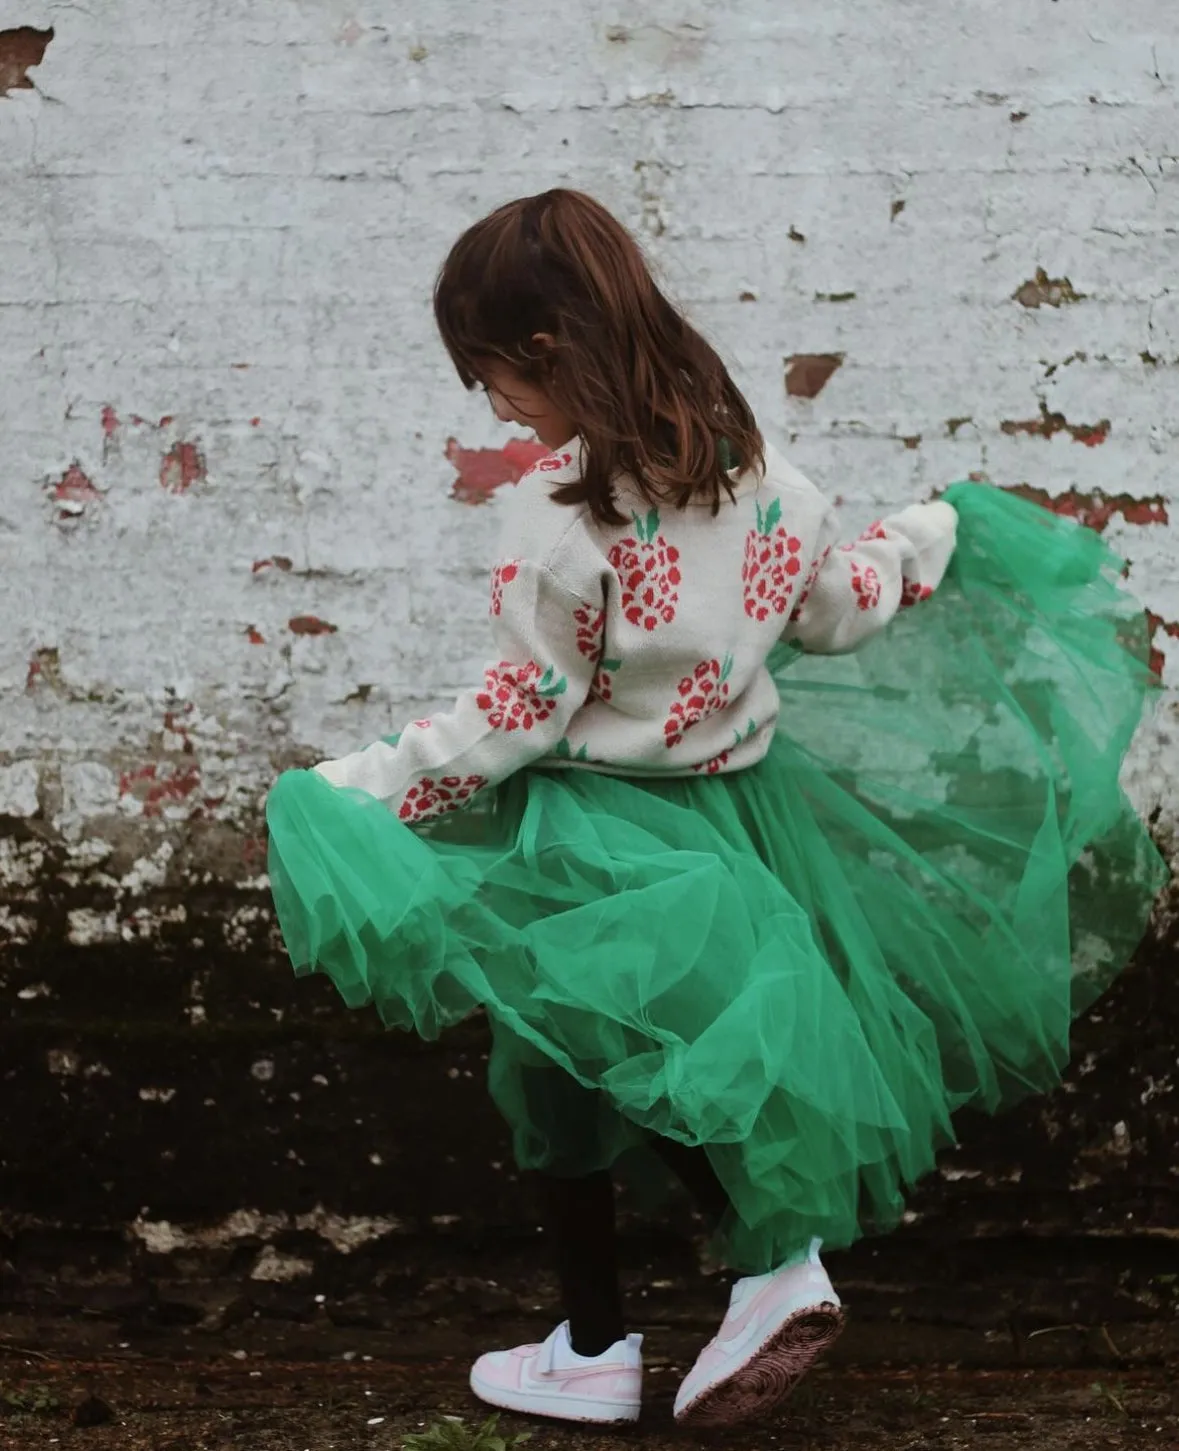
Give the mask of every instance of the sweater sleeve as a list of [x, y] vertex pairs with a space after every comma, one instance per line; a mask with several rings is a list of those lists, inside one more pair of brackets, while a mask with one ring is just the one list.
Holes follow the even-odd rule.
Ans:
[[478, 792], [553, 752], [564, 736], [572, 716], [587, 701], [596, 664], [592, 624], [602, 611], [602, 602], [585, 601], [573, 594], [544, 566], [524, 560], [508, 560], [496, 567], [492, 582], [492, 616], [496, 647], [502, 658], [486, 668], [483, 686], [464, 693], [450, 711], [412, 724], [399, 737], [375, 743], [358, 752], [318, 764], [314, 769], [336, 787], [358, 789], [382, 801], [405, 822], [417, 823], [466, 806]]
[[805, 586], [782, 638], [815, 653], [845, 653], [853, 650], [887, 625], [900, 610], [926, 599], [942, 581], [954, 550], [958, 516], [950, 504], [941, 501], [912, 506], [873, 525], [854, 542], [837, 546], [838, 528], [834, 509], [829, 509], [821, 533], [818, 550]]

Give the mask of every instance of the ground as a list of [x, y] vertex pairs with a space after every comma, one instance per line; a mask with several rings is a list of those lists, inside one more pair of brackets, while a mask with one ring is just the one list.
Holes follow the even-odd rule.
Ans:
[[[464, 1360], [317, 1362], [267, 1359], [260, 1369], [228, 1358], [201, 1362], [142, 1358], [32, 1362], [7, 1354], [6, 1397], [37, 1409], [0, 1418], [0, 1444], [14, 1451], [54, 1446], [66, 1451], [231, 1451], [395, 1451], [407, 1436], [449, 1414], [477, 1426], [484, 1415], [466, 1391]], [[778, 1424], [712, 1439], [713, 1444], [750, 1451], [830, 1451], [871, 1446], [880, 1451], [951, 1451], [981, 1444], [993, 1451], [1096, 1451], [1100, 1448], [1179, 1448], [1179, 1402], [1172, 1379], [1163, 1369], [1100, 1378], [1091, 1371], [1071, 1369], [1004, 1370], [860, 1367], [839, 1360], [814, 1375]], [[679, 1364], [661, 1358], [654, 1361], [649, 1409], [639, 1430], [623, 1434], [535, 1427], [528, 1451], [654, 1451], [703, 1443], [673, 1429], [669, 1407]], [[93, 1427], [73, 1424], [79, 1405], [81, 1421], [110, 1407], [114, 1419]], [[509, 1445], [526, 1423], [506, 1416], [499, 1429]]]
[[[146, 1278], [143, 1261], [58, 1263], [45, 1279], [10, 1259], [0, 1277], [0, 1448], [11, 1451], [401, 1451], [406, 1439], [453, 1416], [476, 1429], [487, 1414], [466, 1391], [467, 1366], [479, 1350], [532, 1339], [551, 1324], [553, 1290], [535, 1248], [438, 1242], [403, 1246], [352, 1278], [279, 1285], [235, 1279], [230, 1255], [218, 1276], [206, 1264], [183, 1267], [187, 1279]], [[1153, 1233], [1135, 1241], [981, 1240], [939, 1246], [902, 1235], [836, 1257], [833, 1265], [852, 1312], [848, 1332], [776, 1424], [708, 1440], [727, 1451], [951, 1451], [980, 1446], [989, 1451], [1134, 1451], [1141, 1446], [1179, 1451], [1179, 1300], [1173, 1237]], [[670, 1408], [677, 1381], [715, 1325], [722, 1286], [666, 1257], [653, 1265], [645, 1244], [628, 1244], [626, 1275], [637, 1326], [645, 1332], [649, 1391], [643, 1424], [627, 1434], [537, 1426], [506, 1415], [498, 1430], [507, 1451], [530, 1429], [529, 1451], [660, 1451], [709, 1443], [676, 1432]], [[453, 1451], [501, 1451], [493, 1441], [480, 1442], [454, 1428]]]

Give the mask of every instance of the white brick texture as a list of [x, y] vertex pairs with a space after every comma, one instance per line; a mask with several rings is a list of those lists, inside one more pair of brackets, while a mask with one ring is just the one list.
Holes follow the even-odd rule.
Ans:
[[[1107, 536], [1131, 561], [1130, 583], [1153, 616], [1165, 692], [1131, 759], [1128, 785], [1173, 843], [1179, 823], [1179, 16], [1174, 0], [903, 0], [734, 0], [723, 7], [694, 0], [484, 0], [104, 0], [100, 6], [0, 0], [0, 28], [55, 28], [33, 84], [0, 97], [0, 811], [44, 818], [58, 867], [126, 883], [169, 841], [171, 881], [256, 881], [260, 801], [278, 769], [375, 739], [470, 681], [486, 650], [484, 573], [497, 510], [456, 501], [446, 443], [499, 448], [511, 438], [456, 381], [432, 329], [429, 295], [437, 265], [460, 229], [506, 198], [561, 183], [595, 192], [639, 233], [670, 288], [730, 360], [767, 430], [847, 509], [848, 529], [969, 473], [1038, 490], [1067, 510], [1108, 517]], [[787, 358], [836, 352], [844, 362], [813, 400], [787, 395]], [[104, 902], [74, 922], [107, 922]]]

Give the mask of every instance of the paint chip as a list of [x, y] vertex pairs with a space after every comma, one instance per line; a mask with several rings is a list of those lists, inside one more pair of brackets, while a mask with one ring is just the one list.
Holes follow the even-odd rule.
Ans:
[[57, 483], [51, 486], [51, 497], [58, 506], [58, 519], [74, 518], [83, 514], [87, 504], [101, 501], [103, 496], [75, 459]]
[[290, 618], [288, 627], [292, 633], [305, 636], [315, 636], [338, 633], [338, 629], [335, 625], [328, 623], [317, 617], [309, 615], [303, 615]]
[[1008, 436], [1027, 435], [1050, 439], [1060, 432], [1067, 432], [1075, 441], [1094, 448], [1104, 443], [1111, 432], [1110, 420], [1104, 419], [1092, 424], [1071, 424], [1062, 412], [1050, 412], [1045, 402], [1040, 402], [1040, 417], [1027, 420], [1003, 420], [1000, 425], [1001, 431]]
[[61, 687], [59, 650], [55, 647], [46, 647], [36, 650], [29, 660], [25, 687], [26, 693], [32, 693], [40, 682], [52, 689], [59, 691]]
[[1165, 652], [1161, 645], [1154, 643], [1160, 631], [1166, 637], [1179, 640], [1179, 622], [1165, 620], [1162, 616], [1148, 610], [1147, 617], [1151, 640], [1151, 647], [1148, 666], [1157, 677], [1162, 678], [1165, 664]]
[[809, 399], [817, 397], [837, 370], [843, 365], [845, 354], [795, 355], [786, 358], [786, 391], [788, 396]]
[[1038, 268], [1033, 278], [1023, 283], [1013, 295], [1013, 299], [1026, 308], [1037, 309], [1043, 306], [1059, 307], [1076, 303], [1085, 299], [1086, 294], [1077, 292], [1067, 277], [1054, 279], [1049, 277], [1043, 268]]
[[892, 202], [890, 210], [890, 220], [894, 220], [906, 209], [906, 201], [903, 199], [897, 199]]
[[512, 439], [500, 448], [467, 449], [451, 436], [443, 453], [458, 472], [450, 496], [463, 503], [476, 505], [486, 503], [496, 489], [506, 484], [516, 484], [533, 465], [548, 456], [549, 450], [535, 439]]
[[36, 90], [35, 82], [27, 75], [29, 70], [41, 64], [47, 49], [55, 34], [54, 27], [43, 30], [27, 26], [0, 30], [0, 96], [8, 95], [13, 90]]
[[[173, 445], [161, 462], [159, 480], [161, 487], [174, 494], [185, 494], [194, 483], [203, 482], [207, 476], [205, 460], [196, 444], [182, 441]], [[160, 427], [167, 426], [162, 419]]]
[[1083, 492], [1071, 490], [1055, 495], [1036, 487], [1023, 484], [1011, 487], [1008, 491], [1063, 517], [1072, 518], [1098, 533], [1103, 532], [1115, 516], [1135, 525], [1167, 524], [1169, 520], [1166, 499], [1160, 495], [1137, 498], [1128, 494], [1108, 495], [1099, 490]]
[[252, 573], [256, 574], [268, 568], [275, 568], [282, 572], [289, 572], [293, 566], [291, 559], [284, 556], [274, 556], [265, 559], [255, 560], [252, 565]]

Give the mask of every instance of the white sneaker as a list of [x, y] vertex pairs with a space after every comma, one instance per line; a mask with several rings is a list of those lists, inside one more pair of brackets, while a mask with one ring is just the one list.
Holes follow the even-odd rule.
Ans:
[[812, 1241], [806, 1259], [767, 1275], [739, 1280], [733, 1289], [730, 1306], [716, 1338], [704, 1350], [679, 1390], [675, 1404], [676, 1421], [694, 1426], [729, 1427], [769, 1413], [785, 1400], [806, 1372], [839, 1335], [845, 1321], [840, 1301], [819, 1258], [820, 1240]]
[[524, 1414], [569, 1421], [600, 1424], [637, 1421], [640, 1413], [642, 1381], [641, 1335], [630, 1335], [597, 1357], [582, 1357], [572, 1349], [567, 1321], [557, 1328], [544, 1343], [484, 1355], [475, 1363], [470, 1376], [470, 1388], [479, 1399], [495, 1407]]

